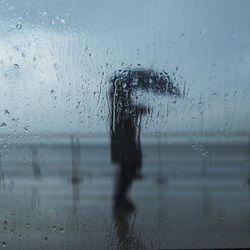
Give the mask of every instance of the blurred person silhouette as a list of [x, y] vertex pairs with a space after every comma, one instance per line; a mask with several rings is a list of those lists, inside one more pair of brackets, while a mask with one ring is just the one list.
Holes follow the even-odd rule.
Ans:
[[163, 71], [159, 73], [150, 69], [135, 68], [135, 69], [128, 68], [124, 70], [120, 70], [112, 75], [110, 79], [111, 86], [109, 90], [109, 94], [111, 109], [110, 117], [111, 147], [111, 158], [112, 162], [120, 165], [119, 171], [116, 180], [116, 185], [113, 200], [113, 213], [118, 229], [118, 234], [120, 241], [120, 243], [125, 241], [129, 230], [128, 221], [128, 217], [135, 209], [133, 204], [128, 197], [128, 192], [131, 187], [132, 183], [135, 178], [142, 178], [141, 172], [142, 160], [142, 155], [140, 137], [142, 115], [149, 114], [151, 109], [142, 104], [136, 104], [134, 100], [134, 95], [138, 89], [140, 90], [157, 94], [168, 94], [178, 96], [180, 96], [180, 92], [177, 86], [174, 85], [167, 73]]

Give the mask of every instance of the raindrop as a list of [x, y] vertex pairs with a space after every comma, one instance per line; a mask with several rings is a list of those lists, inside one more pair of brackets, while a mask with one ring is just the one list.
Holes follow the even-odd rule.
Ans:
[[203, 157], [207, 158], [208, 154], [208, 152], [205, 152], [201, 154]]
[[82, 101], [78, 101], [76, 108], [77, 109], [78, 109], [81, 102]]
[[44, 16], [48, 14], [46, 11], [42, 13], [42, 16]]
[[53, 66], [57, 71], [59, 69], [59, 65], [56, 63], [55, 62]]
[[52, 89], [50, 93], [53, 94], [56, 92]]
[[60, 233], [64, 233], [64, 228], [60, 228]]
[[17, 51], [19, 51], [19, 46], [15, 45], [17, 46], [13, 46], [13, 50], [14, 49]]
[[6, 123], [4, 121], [0, 126], [0, 128], [5, 127], [6, 127]]
[[47, 244], [48, 242], [48, 237], [46, 235], [44, 238], [45, 243]]
[[[138, 79], [136, 78], [134, 79], [133, 80], [132, 85], [134, 86], [138, 85]], [[148, 81], [153, 81], [151, 79]], [[126, 87], [126, 86], [125, 85], [125, 87]]]
[[7, 245], [5, 241], [2, 241], [2, 246], [5, 248]]
[[[28, 126], [26, 127], [24, 127], [25, 132], [27, 132], [28, 134], [29, 130]], [[26, 225], [29, 224], [28, 222]]]
[[53, 231], [56, 231], [56, 226], [54, 226], [52, 227]]
[[9, 115], [10, 114], [8, 110], [6, 110], [8, 109], [4, 110], [4, 114], [7, 115]]
[[207, 33], [207, 29], [203, 29], [199, 31], [200, 35], [203, 35]]
[[19, 68], [19, 65], [18, 64], [14, 64], [14, 68], [17, 69]]
[[22, 54], [22, 57], [26, 57], [26, 55], [24, 51]]
[[23, 24], [20, 23], [16, 24], [16, 28], [20, 30], [21, 28], [22, 30], [22, 25]]

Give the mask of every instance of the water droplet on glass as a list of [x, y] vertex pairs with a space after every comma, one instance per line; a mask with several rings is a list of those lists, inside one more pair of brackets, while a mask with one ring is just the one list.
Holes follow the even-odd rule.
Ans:
[[47, 244], [48, 242], [48, 237], [46, 235], [44, 238], [45, 243]]
[[18, 64], [14, 64], [14, 68], [17, 69], [19, 68], [19, 65]]
[[27, 126], [25, 127], [24, 128], [25, 132], [27, 132], [28, 134], [29, 130], [28, 126]]
[[59, 69], [59, 65], [56, 63], [54, 63], [53, 66], [56, 70]]
[[13, 46], [13, 50], [14, 49], [17, 51], [19, 51], [19, 46], [15, 45], [17, 46]]
[[56, 231], [56, 226], [54, 226], [52, 227], [53, 231]]
[[42, 16], [44, 16], [48, 14], [46, 11], [42, 13]]
[[8, 110], [6, 110], [8, 109], [4, 110], [4, 114], [7, 115], [9, 115], [10, 114]]
[[20, 23], [16, 24], [16, 28], [20, 30], [21, 28], [22, 30], [22, 25], [23, 24]]
[[[134, 86], [138, 85], [138, 79], [136, 78], [134, 79], [133, 80], [132, 85]], [[150, 78], [149, 82], [151, 80], [152, 81]]]
[[2, 241], [2, 246], [5, 248], [7, 245], [5, 241]]
[[64, 233], [64, 228], [60, 228], [60, 233]]
[[76, 108], [77, 109], [78, 109], [81, 102], [82, 101], [78, 101]]
[[5, 127], [6, 127], [6, 123], [4, 121], [0, 126], [0, 128]]

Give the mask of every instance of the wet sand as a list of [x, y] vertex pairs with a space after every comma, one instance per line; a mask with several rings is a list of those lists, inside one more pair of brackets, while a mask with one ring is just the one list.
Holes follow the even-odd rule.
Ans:
[[62, 139], [43, 139], [1, 142], [0, 191], [0, 248], [9, 249], [140, 249], [179, 248], [242, 248], [250, 246], [250, 173], [250, 154], [248, 137], [196, 137], [192, 138], [176, 137], [141, 137], [142, 157], [142, 171], [133, 181], [131, 189], [128, 194], [129, 206], [116, 211], [113, 198], [115, 191], [119, 166], [111, 163], [110, 137], [97, 138], [69, 136]]

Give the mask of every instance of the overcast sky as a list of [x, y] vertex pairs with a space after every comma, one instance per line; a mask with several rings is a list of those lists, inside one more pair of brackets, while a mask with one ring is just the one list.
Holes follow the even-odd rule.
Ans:
[[170, 98], [141, 95], [140, 101], [150, 103], [155, 111], [150, 118], [144, 117], [143, 132], [158, 132], [219, 131], [230, 132], [250, 130], [250, 102], [248, 101], [250, 80], [250, 1], [200, 1], [169, 1], [165, 0], [123, 1], [36, 1], [0, 1], [0, 96], [1, 100], [0, 119], [0, 133], [19, 133], [84, 132], [108, 132], [108, 102], [106, 96], [108, 84], [105, 80], [114, 70], [130, 65], [140, 65], [158, 70], [165, 69], [175, 78], [182, 91], [186, 88], [186, 97], [175, 102]]

